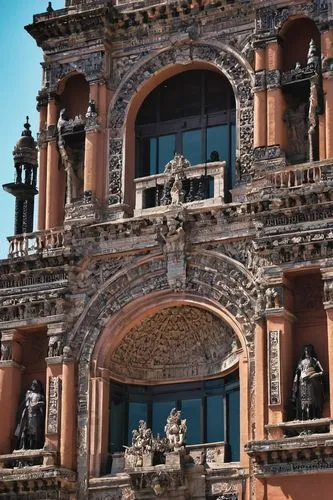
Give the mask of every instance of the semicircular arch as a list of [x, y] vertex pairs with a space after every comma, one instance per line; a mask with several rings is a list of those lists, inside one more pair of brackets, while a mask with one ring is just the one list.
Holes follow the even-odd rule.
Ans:
[[243, 55], [228, 45], [219, 42], [180, 44], [170, 48], [164, 49], [145, 58], [132, 70], [125, 75], [110, 104], [108, 121], [110, 129], [109, 146], [109, 204], [124, 202], [124, 173], [134, 179], [133, 164], [134, 160], [133, 143], [134, 124], [137, 111], [147, 95], [159, 84], [166, 79], [188, 69], [197, 69], [201, 68], [210, 69], [221, 72], [229, 81], [235, 94], [238, 129], [236, 140], [236, 151], [237, 163], [242, 166], [239, 175], [245, 179], [250, 173], [253, 136], [253, 100], [252, 91], [254, 75], [252, 68]]

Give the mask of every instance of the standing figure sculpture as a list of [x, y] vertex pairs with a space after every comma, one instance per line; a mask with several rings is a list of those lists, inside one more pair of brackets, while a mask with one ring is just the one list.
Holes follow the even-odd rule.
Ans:
[[323, 369], [316, 356], [315, 350], [311, 344], [304, 346], [303, 352], [297, 366], [294, 378], [292, 396], [292, 401], [296, 407], [296, 419], [305, 420], [316, 418], [320, 418], [322, 414], [323, 398], [323, 388], [322, 381]]
[[20, 406], [19, 413], [19, 421], [15, 433], [17, 449], [39, 449], [43, 447], [44, 443], [45, 402], [45, 398], [41, 382], [38, 380], [33, 380], [30, 388], [26, 392], [23, 400]]
[[186, 419], [181, 420], [181, 412], [176, 410], [174, 407], [167, 418], [167, 422], [165, 427], [165, 431], [168, 442], [171, 449], [172, 450], [176, 451], [185, 446], [185, 440], [187, 428], [186, 423]]

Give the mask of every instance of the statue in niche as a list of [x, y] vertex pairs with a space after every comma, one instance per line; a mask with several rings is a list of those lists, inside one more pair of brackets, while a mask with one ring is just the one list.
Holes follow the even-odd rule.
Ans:
[[307, 420], [322, 417], [323, 395], [323, 385], [322, 383], [323, 369], [317, 357], [313, 346], [310, 344], [304, 346], [303, 352], [297, 366], [293, 382], [292, 401], [295, 405], [296, 409], [296, 419], [301, 420]]
[[170, 412], [167, 418], [167, 422], [164, 429], [169, 445], [172, 450], [177, 451], [181, 448], [185, 446], [185, 440], [187, 428], [186, 423], [186, 419], [181, 420], [181, 412], [174, 408]]
[[308, 131], [309, 153], [309, 161], [313, 161], [314, 159], [315, 136], [318, 119], [318, 108], [319, 104], [318, 93], [318, 77], [316, 76], [311, 78], [310, 82], [310, 97], [309, 101], [308, 124]]
[[284, 115], [284, 120], [287, 126], [288, 144], [287, 155], [297, 161], [303, 161], [306, 159], [307, 151], [307, 118], [306, 116], [307, 102], [300, 102], [292, 101], [288, 107]]
[[44, 443], [45, 408], [45, 400], [43, 388], [41, 382], [38, 380], [33, 380], [30, 387], [26, 392], [19, 409], [19, 419], [17, 427], [15, 431], [16, 443], [16, 449], [39, 449], [43, 447]]

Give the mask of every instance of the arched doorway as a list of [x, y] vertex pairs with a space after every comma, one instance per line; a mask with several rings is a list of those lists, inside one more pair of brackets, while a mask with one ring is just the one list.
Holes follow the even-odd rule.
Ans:
[[109, 411], [109, 444], [108, 452], [111, 460], [113, 453], [123, 451], [124, 446], [131, 446], [132, 431], [138, 427], [140, 420], [144, 420], [154, 433], [163, 436], [166, 419], [172, 408], [182, 411], [182, 417], [187, 419], [187, 445], [222, 442], [225, 444], [225, 461], [238, 461], [240, 449], [240, 418], [239, 377], [238, 364], [241, 347], [237, 335], [228, 324], [207, 310], [189, 305], [182, 306], [165, 308], [150, 315], [131, 328], [121, 342], [108, 357], [108, 369], [110, 376]]
[[[226, 161], [225, 190], [227, 194], [234, 184], [236, 176], [235, 170], [236, 144], [235, 130], [236, 122], [236, 109], [235, 100], [232, 88], [228, 80], [220, 72], [204, 69], [191, 69], [171, 77], [160, 84], [146, 97], [137, 114], [135, 125], [136, 146], [135, 173], [136, 178], [155, 175], [163, 173], [165, 166], [173, 157], [175, 152], [181, 153], [190, 161], [191, 165], [205, 164], [218, 161]], [[206, 180], [204, 198], [212, 197], [210, 182]], [[151, 193], [153, 200], [147, 200], [147, 206], [153, 206], [158, 203], [156, 193]]]

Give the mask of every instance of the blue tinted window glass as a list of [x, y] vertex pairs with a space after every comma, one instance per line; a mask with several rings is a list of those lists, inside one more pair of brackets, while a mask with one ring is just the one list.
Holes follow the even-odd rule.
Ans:
[[201, 399], [190, 399], [188, 400], [183, 400], [181, 403], [182, 418], [187, 420], [187, 435], [186, 440], [187, 444], [194, 444], [201, 443], [203, 440], [201, 429], [201, 417], [202, 403]]
[[221, 125], [207, 128], [207, 161], [211, 161], [211, 156], [214, 151], [218, 152], [219, 161], [226, 161], [228, 167], [229, 159], [229, 124], [225, 125]]
[[240, 451], [240, 408], [239, 389], [228, 392], [227, 396], [228, 404], [228, 440], [230, 447], [230, 461], [239, 461]]
[[176, 407], [176, 401], [159, 401], [157, 402], [153, 402], [152, 409], [152, 428], [153, 434], [157, 434], [164, 435], [164, 429], [166, 422], [168, 416], [172, 408]]
[[201, 138], [202, 130], [193, 130], [182, 133], [182, 153], [184, 157], [190, 161], [191, 165], [195, 165], [198, 164], [203, 163], [202, 150], [202, 143]]
[[224, 440], [224, 410], [223, 399], [222, 395], [213, 395], [207, 397], [207, 442], [215, 442]]
[[158, 173], [162, 173], [167, 163], [174, 157], [175, 149], [175, 134], [171, 134], [169, 135], [159, 136], [159, 146]]
[[122, 401], [117, 402], [113, 401], [111, 402], [110, 419], [110, 433], [109, 452], [113, 453], [117, 451], [123, 451], [124, 437], [125, 424], [125, 420], [126, 402]]
[[149, 175], [155, 175], [157, 172], [157, 139], [153, 137], [149, 139]]
[[132, 431], [138, 428], [140, 419], [141, 420], [147, 421], [147, 404], [139, 402], [129, 402], [128, 427], [128, 445], [131, 445], [132, 439]]
[[230, 171], [231, 169], [231, 174], [232, 186], [234, 186], [236, 181], [236, 167], [235, 169], [236, 161], [236, 128], [235, 124], [231, 124], [231, 166]]

